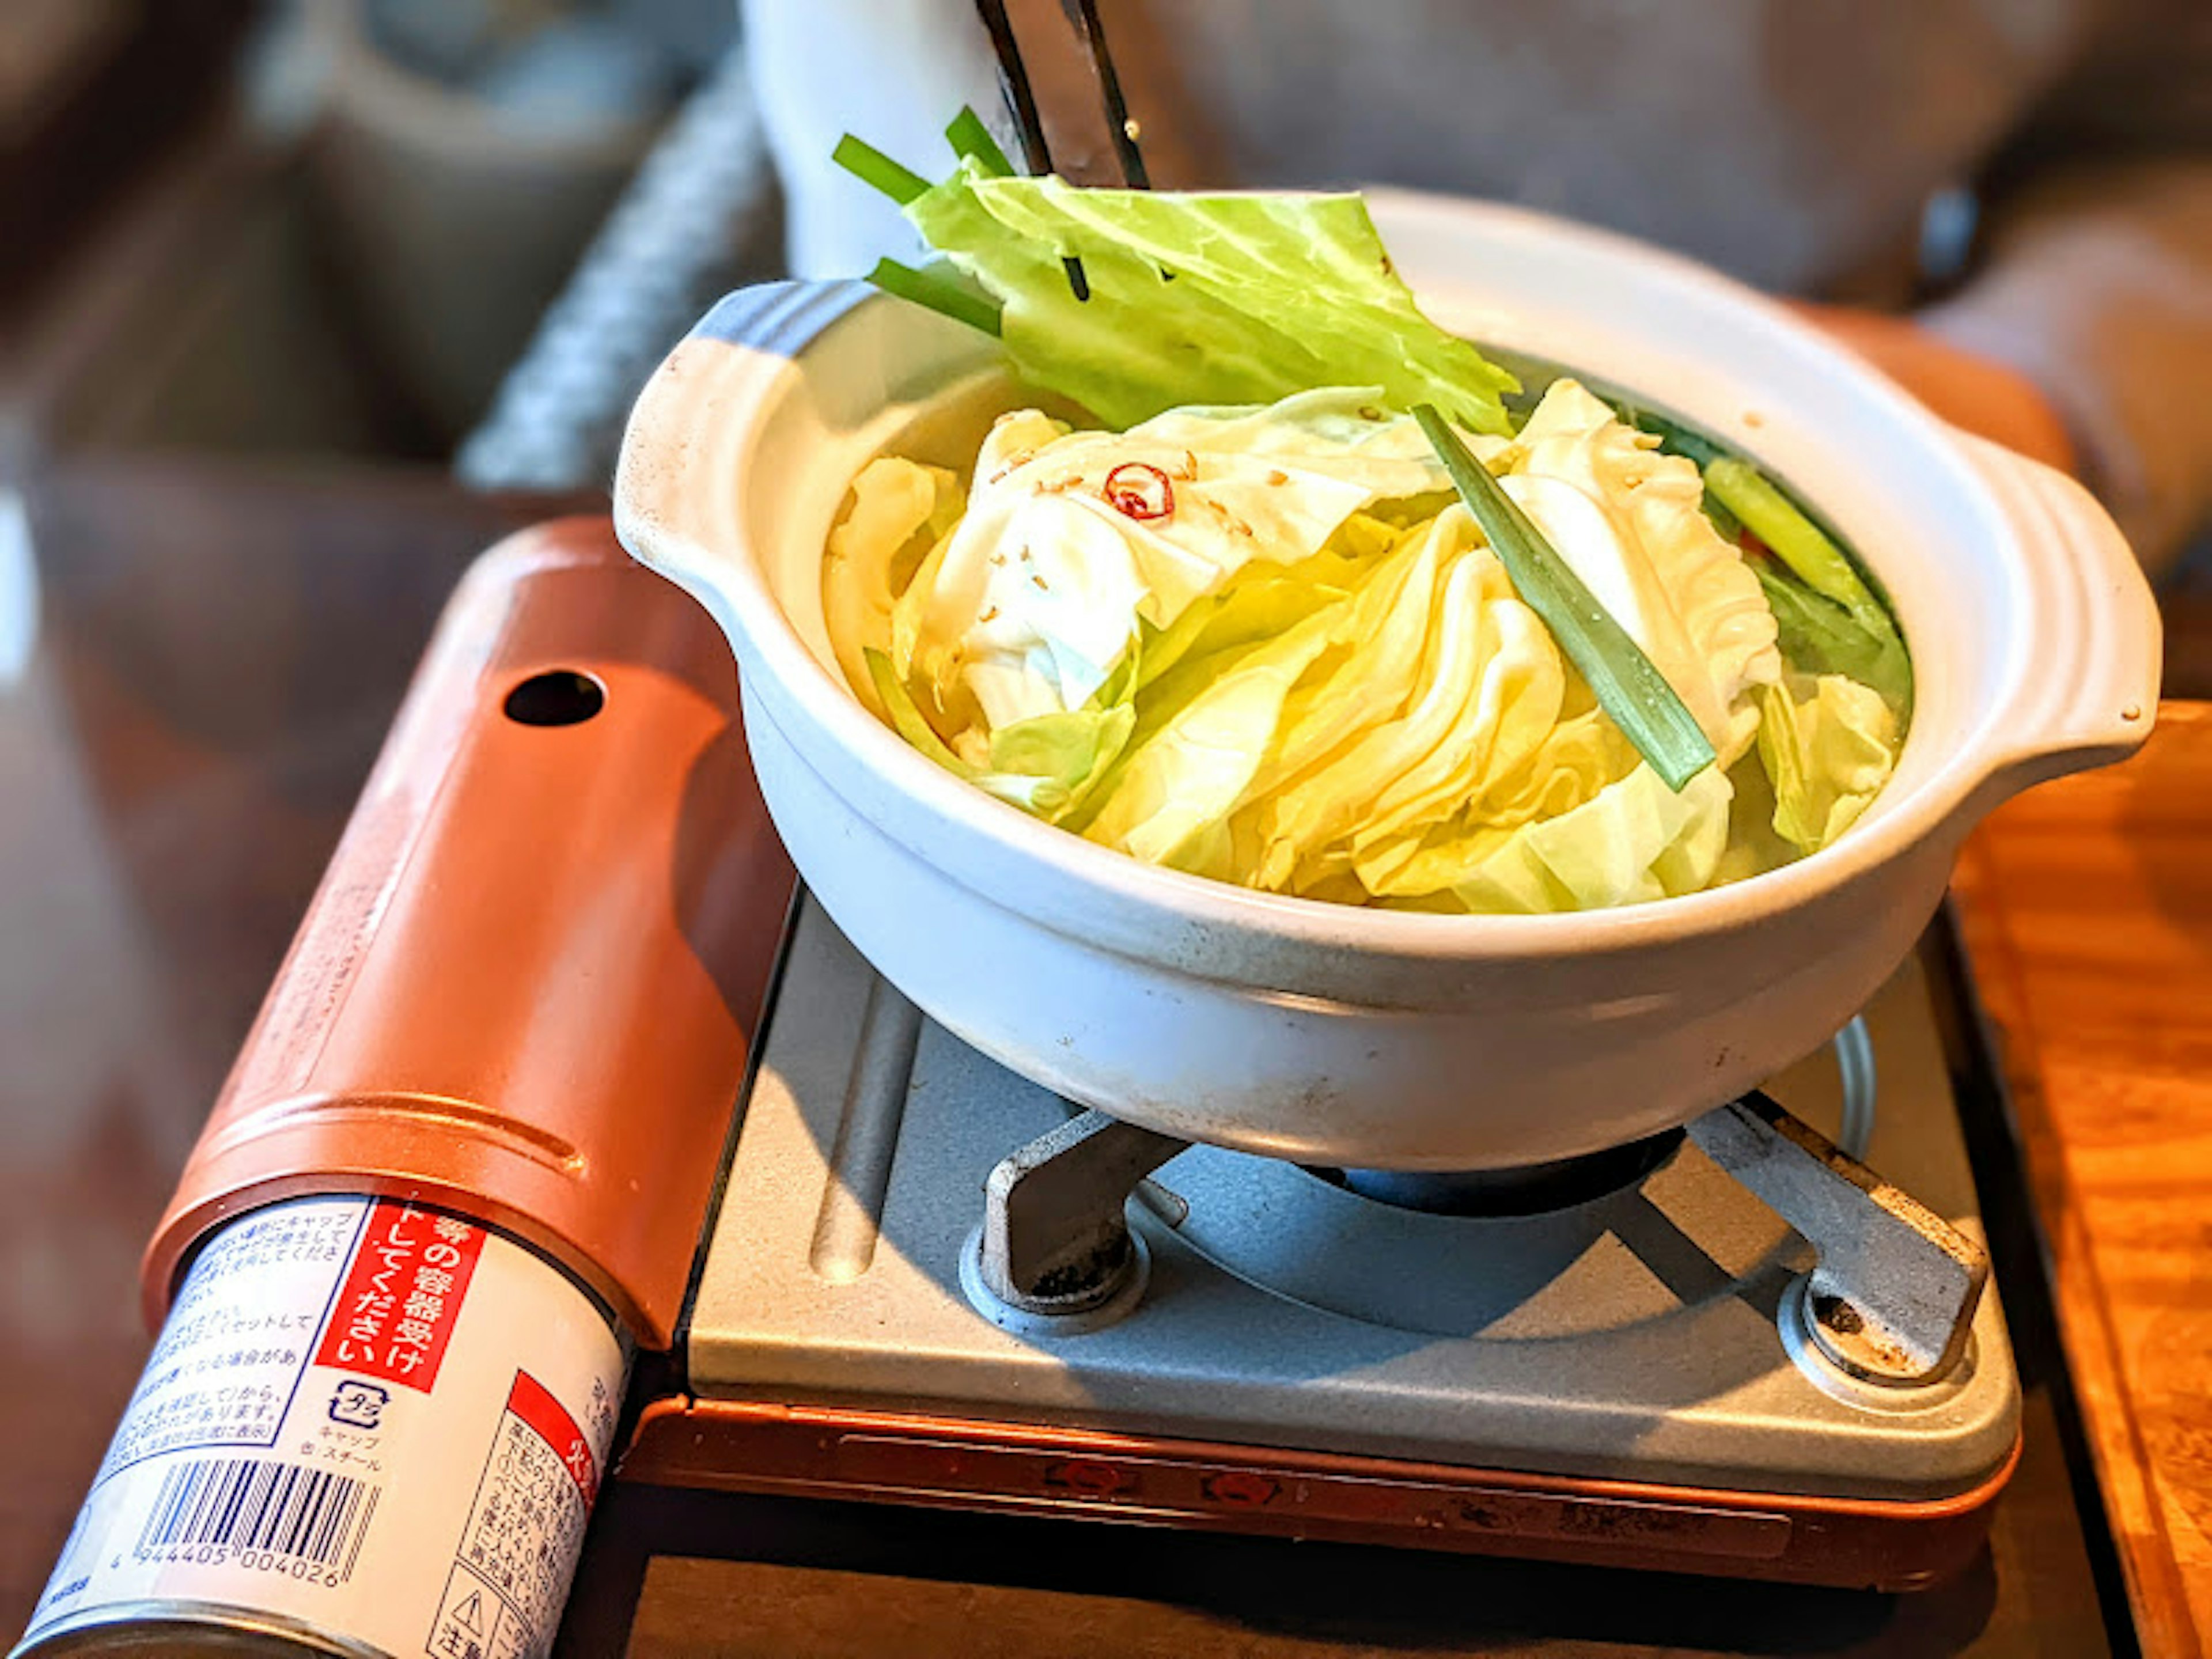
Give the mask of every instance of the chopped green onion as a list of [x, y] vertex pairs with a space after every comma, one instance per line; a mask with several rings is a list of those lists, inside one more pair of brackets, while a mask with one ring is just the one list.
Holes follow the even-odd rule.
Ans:
[[1620, 729], [1669, 788], [1678, 792], [1717, 757], [1711, 743], [1669, 683], [1619, 623], [1613, 619], [1432, 405], [1422, 404], [1413, 411], [1477, 524], [1481, 527], [1522, 600], [1537, 613]]
[[882, 258], [867, 279], [878, 289], [987, 333], [999, 335], [1001, 325], [1000, 308], [993, 300], [963, 283], [945, 268], [938, 265], [918, 270]]
[[1888, 614], [1842, 550], [1778, 489], [1747, 461], [1723, 455], [1704, 466], [1705, 489], [1814, 592], [1842, 605], [1863, 629], [1877, 637], [1894, 639], [1896, 633]]
[[[1707, 501], [1730, 514], [1773, 555], [1781, 573], [1759, 572], [1789, 654], [1803, 665], [1823, 661], [1874, 688], [1902, 715], [1911, 707], [1913, 684], [1909, 657], [1891, 614], [1845, 553], [1778, 488], [1748, 462], [1725, 455], [1704, 467]], [[1794, 605], [1782, 594], [1792, 579], [1807, 591]]]
[[930, 182], [850, 133], [842, 136], [833, 151], [832, 161], [903, 207], [931, 188]]
[[1841, 672], [1873, 688], [1895, 707], [1909, 704], [1909, 672], [1896, 641], [1868, 635], [1844, 607], [1810, 589], [1775, 560], [1761, 559], [1750, 562], [1777, 623], [1778, 644], [1785, 657], [1799, 669], [1814, 673]]
[[972, 107], [964, 106], [945, 130], [945, 137], [957, 155], [974, 163], [990, 177], [1013, 177], [1014, 170], [1011, 162]]

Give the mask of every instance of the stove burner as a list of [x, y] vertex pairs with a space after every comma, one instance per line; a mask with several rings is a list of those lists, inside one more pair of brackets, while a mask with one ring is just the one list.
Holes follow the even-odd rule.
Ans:
[[[1194, 1148], [1160, 1170], [1152, 1184], [1185, 1205], [1177, 1237], [1245, 1282], [1307, 1307], [1392, 1330], [1504, 1343], [1555, 1342], [1629, 1331], [1751, 1290], [1774, 1302], [1802, 1254], [1783, 1220], [1676, 1134], [1626, 1149], [1636, 1154], [1549, 1173], [1552, 1196], [1564, 1196], [1567, 1176], [1582, 1194], [1579, 1202], [1528, 1203], [1545, 1182], [1525, 1180], [1476, 1196], [1524, 1200], [1518, 1210], [1466, 1211], [1389, 1202], [1322, 1171], [1211, 1148]], [[1395, 1182], [1465, 1185], [1463, 1178], [1395, 1176]]]
[[[1004, 1158], [988, 1176], [984, 1221], [963, 1255], [961, 1283], [971, 1303], [995, 1323], [1040, 1338], [1080, 1334], [1125, 1319], [1143, 1298], [1151, 1261], [1126, 1209], [1139, 1194], [1188, 1245], [1241, 1279], [1307, 1306], [1402, 1330], [1513, 1340], [1616, 1330], [1723, 1295], [1750, 1295], [1773, 1307], [1792, 1358], [1824, 1387], [1928, 1386], [1960, 1365], [1988, 1267], [1981, 1248], [1757, 1091], [1680, 1130], [1591, 1156], [1494, 1172], [1320, 1171], [1181, 1141], [1094, 1111], [1084, 1112]], [[1786, 1286], [1781, 1271], [1792, 1231], [1816, 1253], [1808, 1274]]]
[[1312, 1167], [1310, 1173], [1360, 1196], [1396, 1207], [1442, 1215], [1476, 1218], [1524, 1217], [1589, 1202], [1638, 1182], [1673, 1156], [1683, 1139], [1683, 1132], [1676, 1128], [1642, 1140], [1578, 1157], [1504, 1169], [1458, 1172], [1419, 1172]]

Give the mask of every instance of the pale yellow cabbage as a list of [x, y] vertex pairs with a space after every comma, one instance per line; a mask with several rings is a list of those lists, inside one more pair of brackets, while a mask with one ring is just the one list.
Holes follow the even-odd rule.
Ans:
[[[1359, 388], [1308, 392], [1263, 408], [1173, 410], [1123, 434], [1071, 430], [1032, 410], [1004, 416], [983, 444], [957, 526], [945, 529], [946, 482], [933, 470], [884, 460], [861, 474], [825, 580], [860, 586], [824, 598], [840, 663], [915, 745], [1000, 798], [1143, 861], [1271, 890], [1410, 908], [1498, 913], [1596, 908], [1683, 895], [1830, 842], [1851, 823], [1889, 776], [1900, 737], [1896, 716], [1877, 694], [1841, 676], [1788, 676], [1762, 583], [1704, 514], [1698, 469], [1620, 422], [1605, 404], [1565, 379], [1553, 384], [1516, 439], [1470, 438], [1470, 446], [1680, 694], [1720, 756], [1678, 793], [1667, 787], [1601, 708], [1461, 506], [1419, 428]], [[1115, 467], [1158, 468], [1173, 510], [1120, 511], [1103, 488]], [[1762, 768], [1756, 836], [1731, 835], [1732, 769]]]

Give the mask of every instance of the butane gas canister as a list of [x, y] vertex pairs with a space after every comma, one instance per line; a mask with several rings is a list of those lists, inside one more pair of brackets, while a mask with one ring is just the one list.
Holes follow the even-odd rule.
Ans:
[[478, 560], [453, 599], [146, 1258], [145, 1299], [160, 1337], [17, 1656], [321, 1652], [368, 1659], [517, 1659], [549, 1651], [611, 1449], [631, 1352], [669, 1346], [778, 948], [793, 878], [753, 783], [739, 725], [734, 666], [717, 628], [685, 594], [625, 558], [604, 520], [572, 520], [521, 534]]
[[508, 1659], [549, 1650], [611, 1442], [629, 1354], [605, 1307], [556, 1266], [469, 1218], [389, 1199], [324, 1195], [276, 1203], [228, 1223], [200, 1247], [33, 1620], [29, 1653], [263, 1651]]

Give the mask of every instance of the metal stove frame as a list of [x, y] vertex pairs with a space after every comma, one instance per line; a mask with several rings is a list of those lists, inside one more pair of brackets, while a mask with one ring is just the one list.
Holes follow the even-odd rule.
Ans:
[[[1410, 1456], [1388, 1442], [1322, 1449], [1249, 1443], [1231, 1433], [1129, 1433], [1127, 1401], [1083, 1402], [1080, 1389], [994, 1401], [936, 1386], [884, 1387], [908, 1361], [893, 1346], [873, 1382], [787, 1353], [732, 1361], [720, 1347], [732, 1297], [759, 1291], [717, 1284], [707, 1264], [714, 1243], [742, 1236], [741, 1191], [727, 1194], [697, 1264], [680, 1357], [688, 1386], [646, 1405], [620, 1469], [625, 1479], [680, 1486], [1003, 1510], [1893, 1589], [1938, 1583], [1973, 1559], [2018, 1455], [2017, 1390], [1929, 1437], [1932, 1492], [1820, 1491], [1818, 1472], [1783, 1482], [1795, 1491], [1685, 1478], [1661, 1455], [1650, 1480], [1614, 1466], [1540, 1472]], [[1991, 1354], [2010, 1380], [1996, 1297], [1972, 1306], [1986, 1267], [1979, 1250], [1809, 1133], [1795, 1138], [1776, 1114], [1747, 1106], [1709, 1120], [1692, 1139], [1700, 1162], [1743, 1165], [1802, 1218], [1810, 1198], [1862, 1217], [1870, 1204], [1905, 1223], [1875, 1234], [1914, 1264], [1907, 1279], [1923, 1295], [1866, 1303], [1864, 1279], [1838, 1246], [1798, 1280], [1806, 1337], [1835, 1325], [1908, 1336], [1885, 1349], [1893, 1368], [1937, 1376], [1923, 1399], [1972, 1389], [1978, 1354]], [[842, 1044], [847, 1109], [808, 1129], [839, 1175], [809, 1219], [809, 1270], [825, 1283], [851, 1282], [870, 1273], [898, 1150], [898, 1116], [851, 1110], [851, 1098], [906, 1085], [919, 1049], [954, 1043], [876, 981], [858, 1006], [792, 1007], [792, 1021], [815, 1028], [814, 1046]], [[1127, 1260], [1096, 1231], [1100, 1205], [1024, 1247], [1006, 1237], [966, 1255], [970, 1300], [1025, 1275], [1060, 1311], [1005, 1309], [1001, 1325], [1050, 1348], [1024, 1321], [1113, 1322], [1116, 1294], [1082, 1285], [1071, 1260]], [[1067, 1119], [1062, 1108], [1046, 1139], [1093, 1149], [1089, 1161], [1111, 1168], [1103, 1187], [1127, 1192], [1180, 1145], [1122, 1145], [1121, 1125]], [[1086, 1161], [1049, 1158], [1050, 1146], [1007, 1158], [992, 1178], [1002, 1200], [1060, 1178], [1042, 1212], [1066, 1223]], [[1838, 1399], [1881, 1411], [1882, 1387], [1846, 1353], [1796, 1360], [1831, 1370]], [[843, 945], [805, 903], [783, 955], [787, 988], [793, 959]], [[790, 1054], [771, 1014], [748, 1101], [781, 1088]], [[1171, 1237], [1174, 1205], [1154, 1190], [1128, 1208], [1134, 1238]], [[1958, 1147], [1958, 1178], [1931, 1198], [1972, 1231], [1974, 1195]], [[1932, 999], [1958, 1000], [1962, 990], [1924, 963], [1913, 966]], [[1877, 1307], [1877, 1319], [1833, 1318], [1837, 1308]], [[913, 1370], [929, 1371], [944, 1355], [915, 1356]]]

